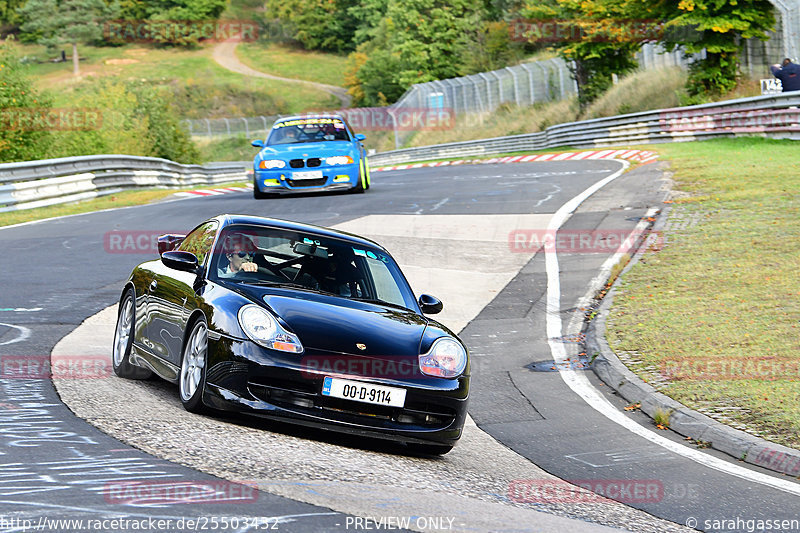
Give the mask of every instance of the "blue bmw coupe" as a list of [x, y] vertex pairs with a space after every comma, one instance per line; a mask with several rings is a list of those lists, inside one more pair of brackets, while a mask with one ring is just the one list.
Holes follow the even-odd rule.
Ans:
[[250, 144], [261, 149], [254, 159], [254, 198], [259, 199], [290, 193], [301, 193], [340, 190], [348, 190], [360, 194], [370, 187], [370, 178], [365, 149], [362, 144], [365, 135], [355, 134], [343, 118], [336, 115], [314, 115], [282, 118], [275, 122], [266, 140], [255, 140]]

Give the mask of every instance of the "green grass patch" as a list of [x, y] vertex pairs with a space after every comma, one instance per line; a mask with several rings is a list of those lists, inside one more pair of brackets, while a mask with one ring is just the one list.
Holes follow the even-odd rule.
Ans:
[[[671, 161], [677, 193], [665, 232], [666, 244], [658, 250], [651, 250], [624, 276], [608, 322], [608, 338], [614, 350], [636, 354], [634, 368], [645, 380], [656, 381], [660, 390], [679, 401], [733, 425], [787, 446], [800, 447], [800, 288], [797, 272], [800, 264], [800, 165], [797, 142], [752, 138], [658, 145], [662, 159]], [[664, 380], [659, 370], [681, 360], [687, 372]], [[753, 375], [752, 364], [767, 361], [765, 374]], [[750, 363], [750, 371], [736, 370]]]
[[[194, 190], [205, 186], [198, 186], [185, 189], [170, 189], [160, 188], [124, 191], [114, 194], [87, 200], [31, 209], [9, 212], [0, 214], [0, 226], [6, 226], [50, 218], [98, 211], [115, 208], [147, 204], [162, 200], [182, 190]], [[214, 184], [213, 188], [239, 186], [245, 186], [247, 182], [236, 182], [224, 184]]]
[[340, 87], [344, 87], [344, 74], [347, 57], [338, 55], [304, 50], [284, 44], [272, 43], [264, 41], [242, 43], [236, 48], [236, 53], [241, 62], [256, 70], [277, 76], [317, 82]]
[[92, 79], [110, 77], [122, 80], [131, 80], [169, 86], [174, 89], [178, 106], [183, 118], [205, 118], [250, 116], [297, 113], [309, 110], [333, 109], [339, 106], [339, 100], [323, 91], [299, 84], [266, 79], [255, 79], [224, 69], [212, 59], [212, 45], [196, 49], [160, 48], [148, 45], [132, 44], [118, 47], [79, 47], [81, 58], [81, 78], [72, 76], [72, 63], [34, 63], [32, 59], [46, 60], [54, 56], [41, 45], [22, 45], [20, 52], [30, 60], [30, 70], [39, 88], [50, 91], [56, 106], [70, 106], [77, 96]]

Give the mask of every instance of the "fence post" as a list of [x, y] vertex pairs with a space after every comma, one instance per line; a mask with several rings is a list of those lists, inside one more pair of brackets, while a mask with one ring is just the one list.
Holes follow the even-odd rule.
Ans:
[[247, 138], [248, 136], [248, 139], [250, 135], [249, 130], [247, 119], [248, 118], [242, 118], [242, 119], [244, 122], [245, 128], [245, 132]]
[[212, 136], [211, 131], [210, 120], [206, 118], [205, 121], [206, 121], [207, 129], [207, 133], [210, 138]]
[[517, 106], [521, 106], [519, 95], [519, 90], [517, 77], [515, 71], [510, 67], [505, 67], [511, 74], [513, 79], [514, 89], [514, 99]]
[[530, 94], [530, 104], [534, 104], [535, 102], [534, 78], [532, 72], [525, 63], [518, 65], [524, 69], [528, 75]]
[[542, 71], [543, 80], [544, 86], [544, 97], [543, 101], [548, 102], [551, 100], [551, 93], [549, 75], [549, 70], [540, 62], [535, 62], [534, 65], [539, 67]]
[[492, 103], [490, 87], [490, 81], [484, 73], [478, 73], [478, 76], [484, 80], [486, 86], [487, 102], [487, 106], [489, 111], [493, 110]]
[[490, 73], [497, 79], [498, 87], [498, 106], [502, 104], [504, 100], [503, 98], [503, 94], [502, 79], [499, 75], [497, 71], [491, 71]]
[[565, 99], [565, 86], [563, 76], [564, 74], [562, 66], [558, 63], [556, 59], [552, 59], [548, 61], [550, 61], [558, 71], [559, 85], [560, 95], [561, 99]]

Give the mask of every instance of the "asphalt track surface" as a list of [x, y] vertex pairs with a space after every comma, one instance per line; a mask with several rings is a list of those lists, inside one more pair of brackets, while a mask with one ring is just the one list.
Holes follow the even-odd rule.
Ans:
[[[120, 287], [133, 266], [149, 256], [133, 253], [110, 253], [103, 240], [108, 231], [183, 232], [205, 218], [222, 212], [258, 214], [329, 226], [355, 221], [367, 215], [475, 215], [550, 214], [593, 183], [619, 170], [619, 162], [598, 161], [469, 166], [382, 173], [368, 194], [312, 196], [256, 202], [247, 194], [191, 199], [54, 220], [0, 230], [5, 279], [0, 297], [0, 354], [4, 361], [47, 359], [56, 343], [82, 322], [118, 300]], [[597, 412], [571, 390], [559, 372], [531, 371], [528, 364], [545, 371], [553, 359], [551, 344], [560, 341], [575, 355], [579, 347], [568, 338], [548, 338], [544, 321], [548, 281], [544, 253], [536, 253], [461, 332], [472, 353], [475, 367], [470, 412], [478, 426], [499, 442], [560, 478], [575, 480], [625, 480], [659, 485], [660, 493], [628, 503], [655, 516], [710, 531], [746, 531], [753, 520], [797, 520], [800, 500], [796, 494], [702, 465], [628, 431]], [[262, 524], [280, 524], [281, 531], [341, 531], [353, 516], [262, 491], [231, 497], [227, 503], [150, 506], [146, 503], [123, 509], [107, 494], [100, 496], [108, 483], [143, 479], [200, 483], [218, 479], [126, 446], [72, 415], [59, 399], [49, 380], [0, 379], [0, 519], [26, 519], [111, 516], [174, 518], [214, 516], [263, 516]], [[652, 164], [619, 177], [586, 200], [564, 225], [562, 230], [629, 229], [664, 198], [663, 182]], [[574, 309], [608, 254], [559, 254], [561, 315], [565, 325], [581, 310]], [[624, 404], [586, 371], [589, 382], [623, 413]], [[713, 451], [702, 450], [737, 467], [771, 476], [758, 468], [740, 464]], [[624, 415], [650, 429], [653, 423], [636, 412]], [[625, 528], [624, 518], [592, 520]], [[522, 530], [519, 524], [498, 524], [497, 530]], [[0, 522], [0, 531], [20, 531], [18, 527]], [[679, 437], [659, 432], [683, 447]], [[492, 469], [491, 458], [486, 458], [487, 473]], [[254, 497], [260, 513], [253, 515]], [[299, 434], [313, 443], [314, 436]], [[353, 445], [332, 439], [336, 445]]]

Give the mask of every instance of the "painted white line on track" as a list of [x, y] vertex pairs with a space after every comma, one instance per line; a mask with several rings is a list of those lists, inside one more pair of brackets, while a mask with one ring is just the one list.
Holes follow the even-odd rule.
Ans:
[[4, 323], [0, 323], [0, 326], [5, 326], [14, 329], [18, 330], [20, 332], [18, 336], [10, 341], [0, 342], [0, 346], [12, 344], [26, 340], [30, 336], [31, 330], [25, 327], [17, 325]]
[[[631, 432], [657, 445], [709, 468], [743, 479], [800, 496], [800, 485], [790, 481], [777, 478], [745, 468], [672, 441], [642, 426], [626, 416], [605, 398], [590, 382], [583, 371], [570, 369], [567, 358], [566, 347], [559, 339], [562, 335], [561, 296], [558, 256], [557, 251], [545, 254], [547, 285], [546, 322], [546, 333], [551, 352], [560, 376], [571, 390], [602, 415]], [[629, 166], [628, 161], [620, 161], [623, 166], [620, 170], [597, 182], [561, 206], [553, 216], [547, 229], [556, 232], [578, 207], [586, 199], [601, 188], [620, 176]], [[612, 264], [610, 259], [603, 267]]]

